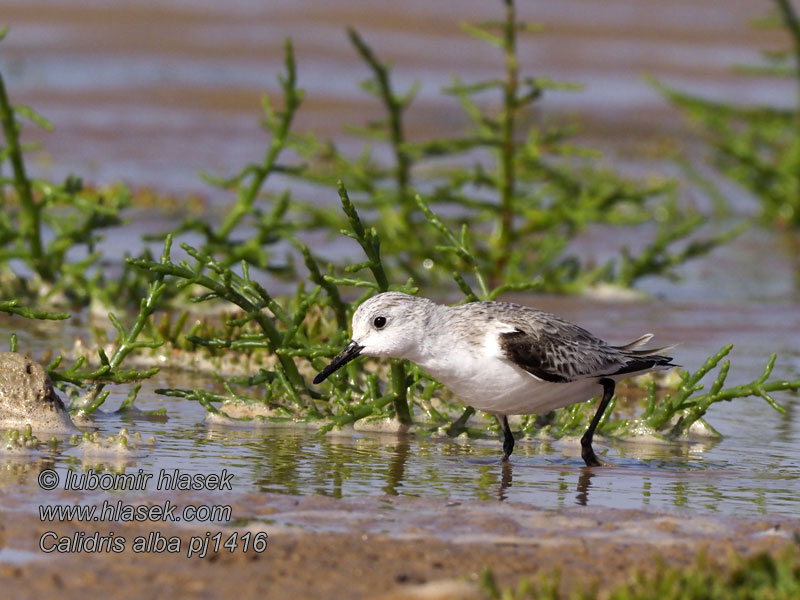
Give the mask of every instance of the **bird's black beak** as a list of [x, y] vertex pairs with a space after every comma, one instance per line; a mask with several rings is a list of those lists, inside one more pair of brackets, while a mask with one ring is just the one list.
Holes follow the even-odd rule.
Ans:
[[322, 382], [330, 375], [341, 367], [359, 356], [364, 347], [358, 344], [354, 341], [351, 341], [346, 348], [335, 357], [328, 366], [327, 366], [314, 378], [313, 383], [318, 384]]

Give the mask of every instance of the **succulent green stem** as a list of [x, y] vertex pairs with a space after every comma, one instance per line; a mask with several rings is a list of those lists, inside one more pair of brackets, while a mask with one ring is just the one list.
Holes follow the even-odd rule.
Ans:
[[22, 210], [21, 219], [21, 234], [23, 238], [28, 240], [31, 263], [35, 271], [46, 281], [52, 281], [53, 274], [44, 256], [41, 238], [40, 208], [37, 204], [33, 196], [31, 184], [27, 176], [19, 140], [20, 126], [14, 115], [14, 110], [9, 101], [2, 75], [0, 73], [0, 122], [6, 141], [9, 160], [12, 166], [14, 185]]
[[[515, 157], [516, 153], [515, 142], [515, 123], [518, 106], [517, 98], [518, 80], [518, 61], [516, 51], [516, 35], [517, 27], [515, 9], [513, 0], [505, 0], [506, 16], [504, 26], [503, 47], [506, 76], [503, 88], [503, 111], [501, 117], [501, 128], [502, 142], [500, 148], [500, 232], [494, 271], [497, 277], [502, 277], [514, 237], [513, 228], [515, 185], [516, 180]], [[493, 286], [499, 285], [499, 281], [492, 281]]]

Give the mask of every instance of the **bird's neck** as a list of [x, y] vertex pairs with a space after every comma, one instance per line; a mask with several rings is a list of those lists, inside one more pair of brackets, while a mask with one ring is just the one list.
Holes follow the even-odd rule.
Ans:
[[433, 374], [444, 366], [443, 362], [449, 362], [448, 355], [448, 349], [454, 341], [447, 325], [447, 312], [451, 309], [444, 305], [436, 305], [434, 310], [429, 313], [426, 319], [418, 324], [419, 328], [416, 343], [406, 350], [403, 357], [414, 362], [427, 371]]

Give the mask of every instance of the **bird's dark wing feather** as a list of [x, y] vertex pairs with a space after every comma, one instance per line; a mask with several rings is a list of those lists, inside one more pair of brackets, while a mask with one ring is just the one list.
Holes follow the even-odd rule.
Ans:
[[607, 344], [587, 331], [564, 322], [554, 324], [559, 331], [536, 330], [532, 333], [520, 327], [510, 332], [500, 334], [500, 345], [507, 359], [542, 380], [559, 383], [572, 381], [579, 378], [611, 376], [644, 371], [662, 366], [671, 366], [671, 357], [654, 354], [660, 350], [646, 351], [625, 351]]
[[571, 381], [583, 376], [613, 374], [626, 366], [620, 354], [596, 339], [565, 339], [539, 332], [534, 334], [518, 329], [500, 335], [500, 345], [507, 359], [544, 381], [561, 383]]
[[532, 343], [531, 337], [521, 330], [500, 334], [500, 345], [508, 360], [544, 381], [560, 383], [567, 382], [567, 378], [558, 373], [538, 344]]
[[553, 314], [510, 303], [476, 302], [458, 308], [469, 318], [507, 326], [509, 330], [499, 334], [499, 342], [502, 352], [509, 361], [544, 381], [562, 383], [589, 377], [608, 377], [649, 370], [655, 368], [672, 366], [671, 358], [657, 353], [670, 349], [634, 350], [651, 339], [650, 333], [624, 346], [611, 346], [588, 331]]

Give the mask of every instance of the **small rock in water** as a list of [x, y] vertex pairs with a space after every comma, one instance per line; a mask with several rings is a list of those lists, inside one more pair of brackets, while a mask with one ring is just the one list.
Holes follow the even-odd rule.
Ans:
[[76, 431], [62, 401], [55, 391], [45, 369], [38, 363], [23, 355], [13, 352], [0, 352], [0, 428], [24, 428], [27, 424], [36, 432], [68, 433]]

